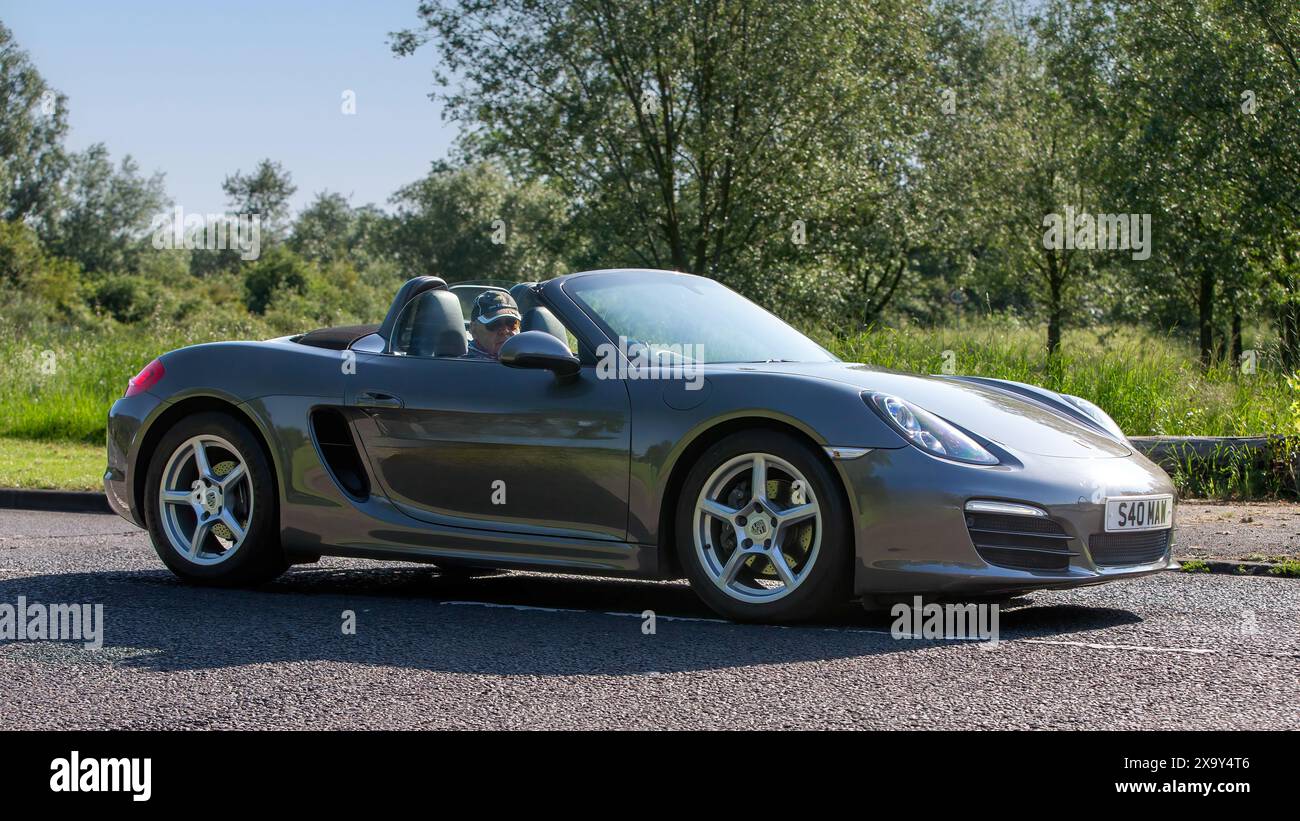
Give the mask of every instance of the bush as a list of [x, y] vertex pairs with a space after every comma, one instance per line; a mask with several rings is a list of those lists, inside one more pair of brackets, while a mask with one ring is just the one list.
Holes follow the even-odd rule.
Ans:
[[44, 318], [76, 321], [85, 320], [88, 315], [82, 296], [80, 267], [74, 262], [45, 253], [32, 230], [22, 223], [3, 221], [0, 225], [0, 286], [10, 293], [25, 292], [36, 298], [45, 307]]
[[260, 259], [244, 268], [243, 279], [245, 302], [248, 310], [256, 314], [264, 314], [279, 291], [292, 290], [301, 294], [305, 292], [310, 273], [307, 263], [285, 247], [274, 247], [263, 253]]
[[151, 315], [159, 305], [158, 291], [142, 276], [114, 274], [106, 277], [93, 287], [93, 303], [96, 307], [106, 311], [118, 322], [129, 323], [137, 322]]

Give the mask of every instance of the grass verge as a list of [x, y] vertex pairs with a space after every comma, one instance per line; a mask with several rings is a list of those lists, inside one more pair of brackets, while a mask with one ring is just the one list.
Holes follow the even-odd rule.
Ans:
[[101, 490], [106, 458], [104, 446], [78, 442], [54, 442], [0, 437], [0, 487], [32, 489]]

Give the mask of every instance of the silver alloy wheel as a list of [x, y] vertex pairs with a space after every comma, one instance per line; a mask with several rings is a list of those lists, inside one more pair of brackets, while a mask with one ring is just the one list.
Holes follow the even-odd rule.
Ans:
[[233, 444], [218, 436], [205, 434], [187, 439], [173, 453], [163, 471], [159, 493], [159, 511], [164, 532], [171, 546], [189, 562], [200, 565], [214, 565], [229, 559], [244, 542], [254, 514], [252, 479], [246, 461]]
[[715, 470], [703, 486], [695, 507], [693, 531], [695, 552], [711, 581], [727, 596], [746, 603], [767, 603], [790, 595], [808, 576], [816, 562], [822, 534], [821, 509], [809, 482], [792, 464], [770, 454], [750, 453], [731, 458]]

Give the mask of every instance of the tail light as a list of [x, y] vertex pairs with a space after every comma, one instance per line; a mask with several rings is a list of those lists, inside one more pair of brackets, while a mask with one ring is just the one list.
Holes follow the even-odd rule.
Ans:
[[124, 396], [130, 397], [148, 390], [158, 383], [165, 374], [165, 370], [160, 360], [156, 359], [147, 365], [134, 377], [129, 382]]

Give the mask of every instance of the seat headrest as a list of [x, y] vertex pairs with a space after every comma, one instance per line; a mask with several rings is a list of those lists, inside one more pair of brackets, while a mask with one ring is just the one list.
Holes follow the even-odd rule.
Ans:
[[427, 291], [447, 288], [446, 282], [442, 278], [431, 276], [418, 276], [410, 279], [405, 283], [399, 289], [378, 331], [381, 337], [390, 344], [390, 349], [397, 347], [392, 343], [393, 336], [397, 331], [397, 324], [403, 313], [414, 298]]
[[537, 283], [520, 283], [510, 288], [510, 294], [518, 306], [521, 314], [521, 331], [542, 330], [554, 336], [567, 345], [568, 335], [563, 325], [541, 302], [535, 289]]
[[420, 295], [412, 306], [414, 313], [410, 323], [410, 336], [407, 354], [414, 356], [456, 357], [465, 355], [468, 350], [464, 327], [464, 321], [459, 299], [447, 289], [429, 291]]
[[511, 287], [509, 290], [510, 295], [516, 303], [522, 316], [525, 316], [529, 310], [542, 306], [533, 289], [537, 283], [520, 283]]
[[521, 324], [521, 331], [528, 331], [537, 330], [544, 331], [554, 336], [568, 346], [568, 336], [564, 326], [546, 307], [536, 306], [524, 312]]

